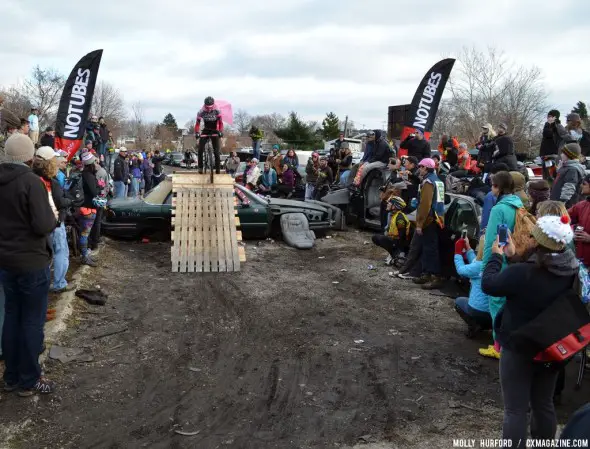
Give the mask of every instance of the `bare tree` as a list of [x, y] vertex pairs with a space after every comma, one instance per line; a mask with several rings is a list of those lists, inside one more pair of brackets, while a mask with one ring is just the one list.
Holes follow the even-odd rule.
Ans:
[[235, 128], [239, 135], [245, 135], [248, 133], [253, 121], [252, 117], [248, 113], [248, 112], [242, 109], [238, 109], [234, 114], [233, 119], [233, 127]]
[[13, 87], [6, 89], [0, 89], [0, 95], [4, 97], [4, 101], [3, 105], [5, 109], [9, 110], [19, 118], [26, 118], [30, 114], [30, 110], [32, 105], [28, 98], [17, 88]]
[[52, 68], [44, 69], [37, 65], [33, 70], [30, 78], [24, 81], [19, 90], [23, 96], [27, 98], [32, 107], [37, 107], [39, 111], [39, 121], [42, 126], [54, 122], [59, 102], [65, 82], [65, 77], [61, 74]]
[[526, 67], [509, 64], [503, 53], [489, 47], [486, 52], [464, 48], [458, 59], [458, 63], [449, 84], [452, 97], [443, 106], [437, 115], [436, 134], [446, 132], [464, 139], [473, 144], [480, 134], [482, 123], [490, 123], [494, 127], [504, 121], [507, 125], [519, 152], [530, 151], [529, 145], [533, 139], [532, 130], [541, 127], [543, 115], [546, 110], [546, 94], [541, 81], [542, 77], [541, 72], [537, 67]]
[[124, 100], [119, 90], [111, 84], [102, 80], [95, 88], [92, 105], [92, 110], [95, 115], [102, 116], [110, 127], [114, 127], [126, 119], [126, 114]]
[[196, 120], [195, 119], [191, 119], [185, 123], [184, 128], [186, 128], [188, 130], [188, 134], [192, 134], [194, 133], [194, 129], [196, 124]]
[[132, 104], [132, 115], [130, 123], [131, 132], [136, 139], [137, 146], [141, 146], [145, 144], [147, 137], [147, 128], [145, 118], [145, 114], [141, 102], [137, 102]]
[[254, 116], [251, 120], [251, 124], [258, 126], [264, 133], [266, 140], [270, 143], [279, 143], [281, 139], [275, 134], [275, 130], [280, 129], [284, 127], [286, 123], [285, 117], [278, 113], [269, 114]]

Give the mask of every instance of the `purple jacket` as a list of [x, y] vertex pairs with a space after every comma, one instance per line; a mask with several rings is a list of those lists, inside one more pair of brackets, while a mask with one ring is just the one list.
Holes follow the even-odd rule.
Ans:
[[282, 174], [283, 184], [288, 187], [293, 188], [295, 187], [295, 178], [293, 170], [290, 167], [288, 170], [283, 172]]

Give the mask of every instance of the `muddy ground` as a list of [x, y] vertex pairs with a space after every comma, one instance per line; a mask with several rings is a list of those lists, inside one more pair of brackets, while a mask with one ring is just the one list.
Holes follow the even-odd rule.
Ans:
[[[49, 359], [45, 365], [47, 376], [58, 383], [59, 390], [53, 396], [24, 399], [4, 393], [0, 406], [2, 429], [24, 423], [18, 431], [14, 431], [5, 448], [253, 448], [451, 448], [453, 438], [499, 438], [502, 412], [496, 361], [481, 358], [476, 351], [489, 340], [469, 341], [463, 335], [464, 326], [453, 310], [451, 298], [422, 291], [408, 281], [391, 278], [381, 261], [385, 254], [368, 242], [371, 236], [354, 230], [318, 240], [315, 250], [297, 251], [277, 242], [247, 242], [247, 262], [238, 274], [170, 274], [169, 243], [107, 242], [101, 250], [100, 265], [87, 280], [86, 287], [99, 286], [110, 295], [106, 307], [88, 306], [77, 299], [76, 311], [59, 343], [69, 347], [84, 348], [94, 361], [63, 363]], [[570, 382], [565, 395], [566, 406], [560, 410], [562, 420], [590, 395], [590, 384], [576, 396]], [[578, 368], [574, 362], [568, 371], [573, 375]], [[104, 338], [105, 333], [124, 330]]]

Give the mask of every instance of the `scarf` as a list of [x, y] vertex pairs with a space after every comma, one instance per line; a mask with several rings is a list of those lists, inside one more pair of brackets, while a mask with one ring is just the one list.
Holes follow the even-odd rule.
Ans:
[[59, 215], [53, 199], [51, 187], [51, 181], [48, 181], [43, 178], [40, 178], [43, 182], [45, 186], [48, 193], [48, 197], [49, 203], [56, 220], [58, 220], [59, 219]]

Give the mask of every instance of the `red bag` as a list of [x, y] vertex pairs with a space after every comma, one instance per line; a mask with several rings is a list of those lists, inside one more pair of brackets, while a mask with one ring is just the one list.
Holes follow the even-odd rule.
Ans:
[[579, 329], [556, 342], [540, 353], [534, 358], [535, 361], [546, 362], [557, 362], [566, 361], [578, 352], [584, 349], [590, 342], [590, 323], [583, 326]]

